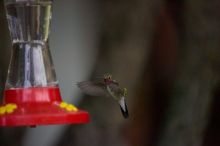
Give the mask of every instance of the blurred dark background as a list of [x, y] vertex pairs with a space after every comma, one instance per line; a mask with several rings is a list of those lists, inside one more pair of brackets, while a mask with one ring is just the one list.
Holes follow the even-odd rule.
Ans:
[[[220, 1], [216, 0], [127, 0], [61, 0], [54, 0], [53, 18], [50, 41], [52, 54], [64, 99], [73, 103], [90, 113], [91, 119], [90, 124], [80, 125], [52, 126], [42, 126], [35, 128], [24, 127], [8, 128], [0, 128], [0, 146], [98, 146], [220, 146], [220, 84], [219, 80], [220, 74]], [[128, 96], [127, 101], [130, 114], [129, 119], [123, 119], [118, 106], [112, 99], [85, 96], [75, 87], [73, 82], [92, 79], [107, 72], [112, 73], [113, 77], [124, 87], [128, 87]], [[4, 9], [3, 0], [0, 0], [0, 80], [1, 100], [10, 56], [10, 39]]]

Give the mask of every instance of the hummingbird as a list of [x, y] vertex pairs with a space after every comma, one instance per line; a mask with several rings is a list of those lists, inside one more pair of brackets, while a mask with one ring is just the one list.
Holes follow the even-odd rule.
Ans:
[[104, 76], [100, 78], [98, 79], [100, 80], [90, 81], [86, 81], [78, 82], [77, 85], [85, 94], [93, 96], [106, 97], [110, 97], [116, 100], [120, 106], [121, 111], [124, 118], [128, 118], [129, 116], [129, 115], [125, 98], [127, 95], [127, 90], [126, 88], [122, 88], [120, 87], [118, 82], [117, 81], [112, 79], [112, 75], [110, 74], [104, 74]]

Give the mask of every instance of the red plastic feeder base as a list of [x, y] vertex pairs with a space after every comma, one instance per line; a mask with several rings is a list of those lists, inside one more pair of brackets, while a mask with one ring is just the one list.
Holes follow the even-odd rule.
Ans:
[[79, 110], [75, 107], [73, 105], [62, 102], [59, 89], [58, 87], [47, 87], [45, 88], [33, 88], [15, 89], [5, 90], [4, 95], [4, 104], [0, 106], [0, 126], [35, 126], [39, 125], [58, 124], [74, 124], [89, 123], [89, 115], [86, 111]]

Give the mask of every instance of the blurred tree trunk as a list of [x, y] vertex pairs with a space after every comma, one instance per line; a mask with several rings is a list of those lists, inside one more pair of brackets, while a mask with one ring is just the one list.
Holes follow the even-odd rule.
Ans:
[[139, 82], [139, 84], [136, 88], [136, 97], [140, 97], [135, 100], [134, 104], [135, 104], [133, 113], [132, 114], [134, 117], [130, 124], [129, 135], [129, 140], [132, 146], [152, 146], [156, 145], [162, 127], [168, 100], [172, 86], [173, 82], [175, 78], [177, 62], [177, 36], [176, 27], [172, 16], [170, 12], [171, 10], [165, 5], [161, 6], [160, 14], [156, 20], [155, 26], [156, 26], [152, 43], [152, 47], [149, 56], [149, 60], [147, 64], [145, 64], [145, 70], [143, 73], [142, 78]]
[[220, 114], [219, 116], [220, 110], [220, 92], [219, 87], [220, 89], [220, 85], [219, 82], [214, 93], [214, 101], [213, 99], [212, 104], [210, 120], [208, 123], [208, 126], [205, 131], [205, 136], [203, 142], [203, 146], [220, 146], [220, 123]]
[[178, 70], [179, 72], [175, 85], [175, 88], [173, 94], [170, 99], [170, 105], [166, 115], [166, 119], [164, 122], [165, 127], [159, 143], [160, 146], [201, 146], [203, 141], [204, 133], [209, 118], [210, 110], [210, 106], [213, 96], [213, 91], [219, 78], [220, 52], [219, 48], [220, 28], [219, 30], [220, 22], [220, 15], [219, 10], [220, 6], [220, 2], [216, 0], [209, 1], [207, 0], [198, 1], [186, 0], [184, 7], [185, 9], [183, 17], [185, 29], [185, 33], [183, 38], [181, 38], [180, 46], [181, 50], [181, 64]]

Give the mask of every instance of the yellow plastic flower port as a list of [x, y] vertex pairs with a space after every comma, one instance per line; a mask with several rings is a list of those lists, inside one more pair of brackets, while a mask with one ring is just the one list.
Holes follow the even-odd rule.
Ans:
[[66, 109], [68, 111], [78, 111], [77, 107], [72, 104], [69, 104], [65, 102], [61, 102], [59, 106], [60, 106], [60, 108]]
[[3, 105], [1, 108], [0, 106], [0, 115], [6, 114], [5, 113], [6, 109]]
[[67, 112], [68, 111], [77, 111], [78, 110], [74, 105], [70, 104], [66, 107]]
[[68, 104], [65, 102], [61, 102], [60, 105], [61, 108], [66, 108]]
[[0, 109], [0, 115], [6, 114], [10, 114], [14, 112], [14, 111], [17, 107], [17, 105], [12, 103], [8, 103], [10, 104], [6, 104], [5, 106], [1, 106]]

